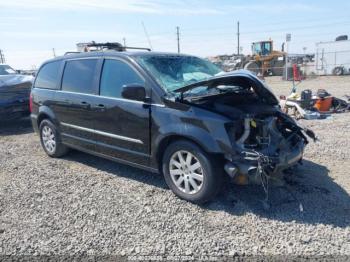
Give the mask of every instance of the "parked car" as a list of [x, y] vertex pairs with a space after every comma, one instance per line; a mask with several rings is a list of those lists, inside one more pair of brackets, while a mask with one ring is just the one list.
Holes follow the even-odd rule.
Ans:
[[34, 78], [31, 76], [17, 74], [17, 72], [9, 66], [5, 64], [0, 64], [0, 120], [8, 120], [18, 118], [23, 116], [27, 116], [30, 114], [29, 105], [29, 96], [32, 84]]
[[200, 203], [210, 200], [220, 189], [224, 172], [233, 178], [237, 174], [246, 176], [252, 181], [262, 172], [271, 176], [295, 164], [302, 159], [303, 151], [307, 141], [305, 133], [313, 137], [313, 132], [299, 126], [295, 121], [281, 111], [277, 99], [268, 87], [256, 77], [247, 71], [239, 71], [232, 73], [224, 73], [210, 62], [193, 56], [165, 53], [147, 52], [124, 52], [108, 51], [68, 55], [45, 62], [38, 71], [31, 94], [32, 122], [34, 129], [39, 133], [43, 149], [50, 157], [60, 157], [72, 148], [130, 165], [163, 174], [166, 182], [176, 195], [189, 201]]

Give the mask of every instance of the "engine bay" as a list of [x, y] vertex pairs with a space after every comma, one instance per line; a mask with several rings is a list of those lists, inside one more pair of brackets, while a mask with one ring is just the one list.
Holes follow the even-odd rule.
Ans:
[[238, 174], [246, 176], [253, 182], [260, 181], [258, 177], [260, 170], [269, 176], [273, 176], [286, 169], [294, 165], [302, 159], [303, 150], [308, 141], [305, 135], [305, 131], [312, 135], [312, 131], [308, 130], [303, 130], [296, 122], [281, 111], [278, 105], [267, 101], [266, 97], [257, 93], [255, 88], [247, 82], [242, 85], [223, 85], [211, 86], [210, 91], [205, 94], [199, 93], [186, 99], [191, 103], [200, 107], [223, 115], [232, 120], [227, 129], [235, 153], [230, 160], [230, 168], [226, 168], [228, 173], [232, 176]]

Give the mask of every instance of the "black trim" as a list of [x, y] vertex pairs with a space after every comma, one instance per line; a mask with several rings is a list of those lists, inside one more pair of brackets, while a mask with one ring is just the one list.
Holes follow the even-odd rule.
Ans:
[[138, 164], [117, 158], [93, 151], [85, 149], [85, 148], [74, 145], [73, 145], [66, 143], [62, 143], [69, 147], [86, 153], [103, 158], [116, 162], [123, 164], [129, 165], [134, 167], [142, 169], [150, 172], [159, 174], [159, 170], [155, 168], [150, 167]]
[[106, 147], [120, 151], [125, 152], [132, 154], [133, 154], [148, 158], [150, 157], [150, 155], [143, 153], [135, 151], [130, 150], [125, 148], [123, 148], [116, 146], [108, 145], [108, 144], [92, 140], [79, 137], [65, 133], [60, 134], [63, 136], [65, 136], [74, 139], [97, 145]]

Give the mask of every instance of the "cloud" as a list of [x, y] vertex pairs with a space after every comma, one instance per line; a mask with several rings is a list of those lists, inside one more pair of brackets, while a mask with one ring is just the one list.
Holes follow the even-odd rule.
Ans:
[[198, 14], [196, 15], [205, 14], [209, 15], [212, 14], [220, 14], [224, 12], [217, 8], [204, 8], [202, 3], [195, 1], [191, 3], [184, 0], [177, 1], [145, 0], [142, 1], [138, 0], [125, 0], [121, 1], [105, 0], [52, 0], [48, 1], [44, 0], [18, 0], [14, 1], [4, 1], [0, 2], [0, 7], [3, 7], [19, 9], [44, 9], [65, 10], [88, 11], [102, 10], [110, 12], [127, 13], [161, 14], [168, 14], [187, 15]]
[[225, 10], [226, 10], [230, 12], [236, 11], [252, 12], [275, 13], [279, 13], [297, 11], [301, 12], [306, 11], [314, 11], [318, 9], [318, 7], [316, 6], [303, 3], [292, 3], [294, 4], [286, 3], [267, 2], [263, 4], [259, 3], [252, 4], [236, 5], [229, 5], [225, 6]]
[[[15, 38], [70, 38], [92, 38], [96, 37], [105, 38], [110, 38], [113, 32], [109, 31], [86, 31], [78, 30], [74, 31], [66, 30], [64, 31], [52, 31], [48, 32], [48, 31], [43, 32], [33, 31], [3, 31], [1, 32], [2, 36], [6, 37]], [[120, 37], [129, 37], [129, 35], [125, 34], [121, 34]]]
[[[36, 21], [41, 20], [37, 17], [33, 16], [0, 16], [0, 20], [7, 21]], [[1, 7], [1, 2], [0, 5]]]
[[279, 13], [295, 11], [301, 12], [306, 11], [316, 11], [319, 7], [305, 3], [282, 3], [268, 2], [263, 4], [259, 3], [239, 4], [222, 4], [218, 1], [198, 0], [193, 0], [189, 1], [185, 0], [124, 0], [120, 1], [114, 0], [18, 0], [14, 1], [6, 0], [0, 2], [0, 7], [19, 9], [30, 9], [39, 10], [44, 9], [63, 10], [71, 10], [80, 12], [89, 11], [101, 11], [113, 13], [134, 13], [166, 15], [216, 15], [244, 13]]

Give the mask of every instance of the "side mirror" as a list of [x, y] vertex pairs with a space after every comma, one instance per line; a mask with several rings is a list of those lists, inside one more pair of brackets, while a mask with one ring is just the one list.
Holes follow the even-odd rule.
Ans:
[[121, 94], [123, 98], [133, 100], [140, 101], [144, 101], [146, 97], [146, 92], [145, 87], [139, 84], [127, 84], [129, 85], [124, 85], [122, 88], [122, 92]]

